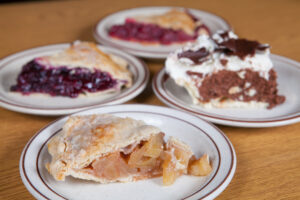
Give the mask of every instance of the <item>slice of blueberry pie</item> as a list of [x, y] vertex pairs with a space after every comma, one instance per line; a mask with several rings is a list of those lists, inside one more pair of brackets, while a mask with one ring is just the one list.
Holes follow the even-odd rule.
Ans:
[[64, 96], [74, 98], [83, 95], [89, 96], [95, 94], [101, 94], [105, 92], [112, 92], [121, 90], [124, 87], [130, 87], [132, 83], [132, 75], [127, 66], [127, 62], [121, 58], [103, 53], [95, 43], [75, 41], [70, 47], [63, 51], [53, 55], [38, 57], [25, 64], [17, 78], [17, 83], [11, 87], [11, 91], [16, 92], [20, 92], [25, 95], [36, 93], [48, 94], [52, 96]]
[[111, 37], [123, 40], [139, 42], [144, 43], [151, 43], [167, 45], [175, 43], [181, 43], [194, 40], [201, 34], [209, 35], [209, 30], [206, 25], [203, 24], [201, 20], [195, 17], [186, 10], [182, 11], [183, 10], [173, 9], [169, 11], [160, 15], [155, 15], [145, 16], [143, 15], [130, 17], [126, 18], [125, 23], [120, 25], [116, 25], [112, 26], [109, 30], [109, 34]]

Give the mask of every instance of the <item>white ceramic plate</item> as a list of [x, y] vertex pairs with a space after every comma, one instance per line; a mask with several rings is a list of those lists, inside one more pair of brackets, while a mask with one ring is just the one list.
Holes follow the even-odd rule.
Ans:
[[300, 84], [300, 63], [284, 57], [272, 54], [271, 58], [278, 76], [278, 84], [279, 94], [286, 96], [286, 101], [282, 104], [270, 110], [266, 109], [250, 109], [242, 108], [221, 109], [213, 108], [211, 109], [203, 108], [192, 103], [192, 99], [184, 88], [177, 85], [166, 73], [163, 68], [154, 78], [152, 84], [154, 92], [159, 99], [169, 106], [200, 116], [205, 119], [215, 123], [232, 126], [249, 127], [265, 127], [280, 126], [298, 122], [300, 121], [300, 92], [299, 88]]
[[[99, 42], [106, 45], [116, 47], [134, 55], [147, 58], [155, 58], [157, 59], [166, 58], [169, 53], [179, 48], [181, 45], [144, 45], [134, 42], [130, 42], [111, 38], [108, 34], [108, 31], [111, 26], [118, 24], [123, 24], [126, 18], [131, 16], [142, 15], [152, 15], [164, 13], [175, 7], [143, 7], [139, 8], [135, 8], [117, 12], [106, 17], [99, 21], [96, 26], [94, 30], [94, 38]], [[193, 9], [187, 9], [196, 17], [202, 19], [203, 23], [210, 29], [212, 33], [216, 32], [218, 30], [230, 30], [231, 28], [229, 24], [222, 18], [211, 13], [204, 11]], [[177, 9], [185, 9], [181, 8], [177, 7]]]
[[50, 161], [51, 157], [47, 150], [47, 141], [60, 131], [67, 118], [65, 117], [53, 122], [35, 134], [25, 147], [22, 153], [19, 167], [22, 180], [25, 185], [32, 195], [38, 199], [108, 199], [116, 199], [120, 200], [135, 199], [151, 200], [168, 199], [213, 199], [223, 191], [230, 182], [234, 174], [236, 166], [236, 157], [234, 149], [227, 137], [218, 129], [213, 125], [197, 117], [184, 112], [164, 107], [144, 105], [126, 105], [106, 106], [88, 110], [74, 114], [77, 115], [107, 113], [122, 117], [129, 117], [144, 121], [148, 124], [159, 127], [166, 135], [166, 137], [175, 136], [189, 145], [197, 156], [207, 153], [212, 161], [213, 171], [209, 176], [205, 177], [183, 176], [179, 177], [173, 185], [166, 187], [162, 186], [162, 177], [129, 183], [122, 183], [100, 184], [89, 181], [79, 180], [68, 176], [64, 182], [55, 181], [45, 168], [45, 164]]
[[133, 83], [132, 87], [124, 89], [116, 93], [105, 94], [100, 96], [71, 98], [67, 97], [56, 97], [37, 95], [31, 95], [25, 96], [18, 93], [14, 93], [10, 92], [10, 87], [15, 84], [19, 72], [20, 72], [23, 65], [34, 58], [40, 56], [49, 55], [61, 51], [69, 46], [69, 44], [59, 44], [53, 45], [35, 48], [17, 53], [9, 56], [0, 61], [0, 106], [14, 111], [33, 114], [44, 115], [61, 115], [76, 112], [83, 109], [90, 108], [94, 106], [118, 104], [123, 103], [133, 98], [142, 92], [146, 86], [149, 78], [149, 74], [148, 67], [140, 60], [119, 50], [109, 47], [99, 46], [100, 49], [107, 53], [116, 55], [126, 60], [129, 64], [129, 68], [133, 75]]

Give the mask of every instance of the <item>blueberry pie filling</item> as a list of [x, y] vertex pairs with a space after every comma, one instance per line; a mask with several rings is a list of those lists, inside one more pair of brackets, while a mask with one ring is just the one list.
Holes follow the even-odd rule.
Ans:
[[76, 41], [63, 51], [47, 56], [37, 57], [25, 64], [18, 76], [15, 84], [10, 87], [11, 92], [18, 92], [24, 95], [30, 95], [34, 93], [39, 93], [54, 96], [61, 96], [73, 98], [84, 95], [85, 96], [92, 96], [109, 92], [115, 92], [119, 91], [123, 88], [131, 87], [132, 83], [132, 74], [128, 67], [126, 60], [114, 55], [106, 54], [99, 49], [97, 45], [93, 43]]
[[69, 68], [65, 66], [55, 67], [47, 67], [40, 64], [35, 60], [30, 61], [30, 62], [23, 66], [23, 68], [17, 79], [17, 84], [12, 86], [11, 87], [11, 91], [20, 92], [25, 95], [38, 92], [39, 93], [47, 93], [53, 96], [65, 96], [74, 98], [83, 93], [88, 92], [94, 92], [101, 91], [116, 87], [118, 84], [117, 80], [113, 79], [109, 73], [96, 70], [93, 72], [87, 69], [80, 67], [73, 68], [69, 69]]

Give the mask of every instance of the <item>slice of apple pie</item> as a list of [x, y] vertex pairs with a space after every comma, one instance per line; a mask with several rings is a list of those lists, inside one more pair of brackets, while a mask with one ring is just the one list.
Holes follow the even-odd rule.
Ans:
[[146, 125], [143, 121], [136, 120], [129, 118], [122, 118], [106, 114], [99, 115], [75, 116], [69, 118], [63, 127], [62, 131], [51, 139], [48, 145], [48, 150], [52, 157], [51, 162], [45, 165], [51, 175], [57, 180], [65, 180], [65, 176], [71, 176], [82, 179], [91, 180], [102, 183], [117, 182], [129, 182], [161, 176], [163, 176], [163, 185], [169, 185], [173, 184], [177, 177], [183, 174], [199, 175], [204, 176], [208, 175], [212, 169], [207, 154], [205, 159], [201, 158], [196, 160], [190, 147], [186, 144], [172, 137], [166, 143], [164, 140], [164, 134], [156, 127], [150, 125]]

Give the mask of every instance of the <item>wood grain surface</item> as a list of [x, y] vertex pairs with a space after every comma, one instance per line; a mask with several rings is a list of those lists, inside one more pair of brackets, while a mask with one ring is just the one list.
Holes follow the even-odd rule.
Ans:
[[[34, 47], [56, 43], [71, 42], [78, 39], [93, 41], [92, 30], [98, 20], [107, 15], [120, 10], [130, 8], [142, 6], [163, 6], [167, 5], [188, 7], [210, 11], [225, 18], [231, 24], [238, 35], [271, 44], [272, 52], [300, 61], [300, 1], [296, 0], [267, 1], [257, 0], [229, 0], [225, 1], [207, 0], [186, 0], [182, 1], [166, 0], [135, 0], [117, 1], [102, 0], [98, 1], [34, 1], [0, 4], [0, 58], [19, 51]], [[300, 199], [300, 122], [292, 125], [273, 128], [242, 128], [219, 126], [226, 134], [234, 145], [237, 155], [237, 169], [234, 177], [227, 189], [216, 199]], [[56, 118], [28, 115], [15, 112], [0, 108], [0, 199], [34, 199], [26, 189], [21, 180], [19, 173], [19, 159], [23, 148], [34, 133]], [[165, 106], [156, 98], [149, 84], [147, 88], [141, 95], [127, 103], [142, 103]], [[163, 66], [163, 61], [154, 61], [146, 60], [151, 72], [151, 79]]]

